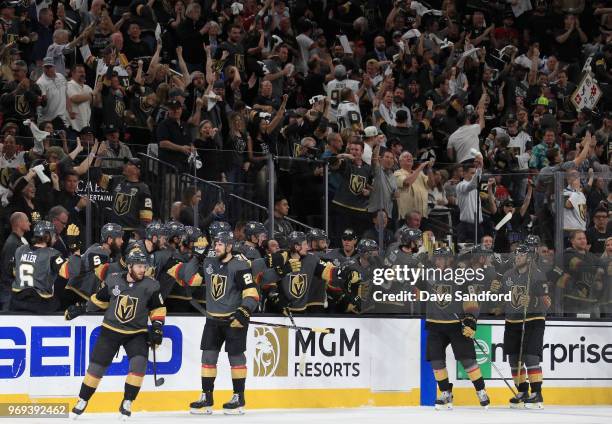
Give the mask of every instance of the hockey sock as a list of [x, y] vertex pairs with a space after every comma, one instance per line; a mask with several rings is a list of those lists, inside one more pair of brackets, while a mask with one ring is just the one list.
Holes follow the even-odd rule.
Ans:
[[[515, 367], [511, 367], [511, 371], [513, 379], [514, 382], [516, 387], [522, 392], [527, 391], [528, 387], [528, 383], [526, 381], [527, 370], [524, 368], [521, 369], [520, 376], [518, 373], [518, 369]], [[524, 388], [525, 390], [522, 389]]]
[[478, 365], [475, 361], [472, 360], [468, 361], [463, 361], [462, 363], [466, 372], [468, 375], [474, 386], [477, 391], [484, 389], [485, 385], [484, 380], [482, 376], [481, 371]]
[[87, 401], [90, 399], [96, 390], [101, 379], [101, 378], [93, 375], [87, 372], [86, 374], [79, 393], [79, 397]]
[[239, 366], [231, 366], [231, 370], [233, 389], [234, 393], [244, 392], [245, 388], [245, 384], [247, 372], [247, 368], [246, 365], [241, 365]]
[[529, 367], [527, 371], [528, 377], [532, 392], [540, 392], [542, 386], [543, 376], [541, 367], [539, 365], [536, 367]]
[[206, 364], [202, 364], [201, 371], [202, 391], [205, 392], [214, 391], [214, 384], [217, 373], [217, 369], [216, 365]]
[[446, 368], [442, 368], [444, 369], [434, 369], [434, 375], [438, 385], [440, 391], [446, 391], [450, 390], [450, 386], [448, 377], [448, 373]]
[[144, 374], [135, 373], [131, 372], [127, 374], [124, 390], [124, 399], [134, 401], [141, 387], [144, 376]]

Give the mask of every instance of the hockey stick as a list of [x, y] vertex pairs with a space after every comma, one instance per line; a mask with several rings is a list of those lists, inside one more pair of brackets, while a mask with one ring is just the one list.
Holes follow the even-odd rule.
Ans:
[[153, 356], [153, 369], [154, 383], [156, 387], [158, 387], [164, 384], [165, 380], [163, 377], [157, 377], [157, 365], [156, 354], [156, 350], [155, 346], [152, 346]]
[[[518, 363], [518, 367], [517, 371], [519, 378], [522, 370], [522, 366], [523, 346], [525, 333], [527, 313], [527, 309], [528, 303], [525, 303], [523, 310], [523, 318], [522, 323], [520, 344], [519, 351]], [[526, 291], [525, 295], [529, 297], [530, 285], [531, 281], [532, 263], [532, 258], [529, 258], [528, 270]]]
[[[303, 350], [300, 357], [299, 366], [299, 371], [302, 376], [304, 376], [305, 372], [305, 351]], [[291, 323], [294, 327], [297, 327], [294, 320], [293, 316], [289, 308], [285, 308], [285, 312], [290, 319]]]
[[[498, 374], [513, 394], [515, 397], [517, 394], [515, 390], [514, 390], [503, 375], [501, 371], [492, 360], [489, 360], [489, 361]], [[481, 351], [484, 354], [486, 351], [477, 339], [474, 336], [473, 340], [476, 345]], [[462, 328], [466, 326], [465, 325], [461, 320], [457, 314], [455, 313], [455, 317], [461, 322]]]

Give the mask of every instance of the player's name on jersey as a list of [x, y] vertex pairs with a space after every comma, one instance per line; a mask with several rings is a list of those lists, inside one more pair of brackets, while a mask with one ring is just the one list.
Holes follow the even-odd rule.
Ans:
[[372, 297], [375, 302], [430, 302], [443, 303], [472, 301], [481, 302], [511, 302], [512, 298], [512, 294], [510, 291], [506, 293], [496, 293], [489, 291], [483, 291], [478, 293], [474, 293], [467, 291], [462, 291], [458, 290], [452, 293], [440, 293], [421, 290], [417, 292], [408, 290], [404, 290], [397, 292], [386, 292], [383, 290], [377, 290], [372, 293]]
[[33, 253], [30, 252], [22, 254], [21, 258], [21, 262], [32, 263], [36, 263], [37, 255]]

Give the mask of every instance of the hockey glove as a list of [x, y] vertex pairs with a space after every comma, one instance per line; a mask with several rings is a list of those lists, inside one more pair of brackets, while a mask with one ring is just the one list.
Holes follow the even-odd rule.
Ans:
[[67, 246], [70, 252], [74, 253], [80, 251], [81, 245], [80, 230], [78, 226], [74, 224], [70, 224], [67, 228]]
[[283, 311], [288, 307], [289, 303], [285, 296], [281, 296], [278, 292], [272, 292], [271, 294], [270, 292], [268, 299], [272, 306], [274, 310], [281, 311]]
[[161, 345], [163, 340], [163, 327], [164, 323], [162, 321], [154, 320], [149, 330], [149, 345], [154, 346]]
[[475, 335], [477, 327], [477, 322], [476, 318], [472, 315], [468, 314], [463, 318], [462, 323], [462, 334], [466, 337], [471, 338], [473, 339]]
[[65, 319], [69, 321], [77, 317], [86, 313], [86, 304], [81, 304], [77, 303], [77, 304], [72, 305], [67, 308], [64, 314]]
[[193, 245], [193, 248], [194, 254], [200, 257], [204, 256], [206, 252], [206, 248], [207, 248], [209, 244], [207, 238], [201, 235]]
[[288, 269], [284, 266], [288, 263], [289, 257], [289, 253], [285, 251], [281, 251], [283, 252], [278, 252], [270, 254], [267, 254], [265, 259], [268, 267], [274, 269], [278, 275], [282, 277], [287, 274]]
[[350, 313], [359, 314], [361, 311], [361, 299], [359, 295], [357, 295], [352, 298], [349, 302], [346, 309], [346, 312]]
[[230, 327], [235, 328], [243, 328], [247, 326], [249, 322], [250, 318], [250, 312], [245, 308], [241, 306], [237, 308], [230, 318], [231, 320]]

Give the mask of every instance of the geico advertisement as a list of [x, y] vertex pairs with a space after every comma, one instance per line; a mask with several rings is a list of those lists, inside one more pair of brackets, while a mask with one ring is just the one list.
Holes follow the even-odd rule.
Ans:
[[[591, 322], [547, 321], [544, 336], [542, 356], [542, 367], [545, 384], [549, 386], [612, 386], [612, 323], [600, 322]], [[478, 323], [476, 337], [479, 343], [475, 347], [478, 362], [485, 379], [492, 380], [486, 384], [494, 386], [504, 385], [499, 374], [492, 365], [492, 361], [506, 379], [512, 380], [507, 357], [503, 354], [504, 326], [503, 321], [484, 321]], [[464, 381], [460, 382], [460, 386], [472, 386], [461, 366], [452, 360], [447, 362], [449, 366], [449, 374]], [[450, 347], [446, 358], [453, 358]]]
[[[371, 388], [372, 369], [379, 362], [384, 370], [384, 363], [405, 361], [407, 370], [419, 364], [414, 351], [418, 349], [419, 320], [393, 320], [385, 326], [385, 319], [296, 318], [296, 325], [315, 327], [332, 327], [336, 332], [328, 334], [251, 325], [247, 344], [248, 376], [247, 387], [255, 389], [293, 388]], [[101, 316], [84, 316], [68, 323], [62, 317], [0, 316], [0, 393], [28, 393], [32, 395], [76, 396], [88, 365], [89, 357], [100, 332]], [[164, 330], [164, 342], [157, 350], [157, 372], [165, 377], [166, 382], [160, 390], [199, 390], [201, 362], [200, 342], [205, 319], [200, 317], [168, 317]], [[121, 391], [128, 369], [128, 359], [122, 347], [100, 383], [99, 391]], [[231, 389], [230, 366], [223, 348], [219, 358], [216, 388]], [[260, 318], [260, 321], [290, 324], [287, 318]], [[145, 377], [144, 390], [153, 389], [152, 379]], [[152, 374], [152, 357], [150, 353], [147, 374]], [[397, 380], [397, 387], [404, 387], [407, 383]], [[404, 359], [408, 357], [413, 358], [412, 364]], [[417, 381], [410, 386], [419, 386]]]

